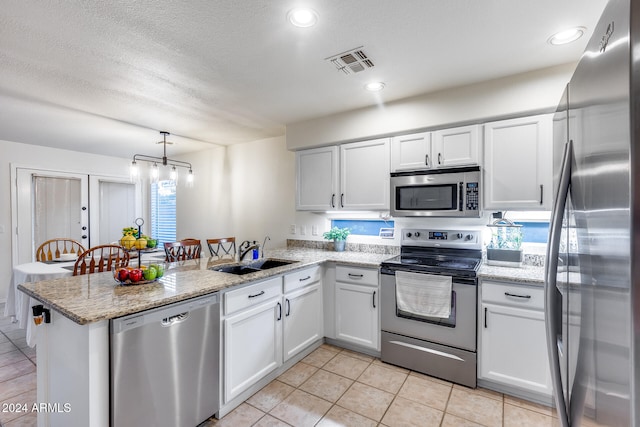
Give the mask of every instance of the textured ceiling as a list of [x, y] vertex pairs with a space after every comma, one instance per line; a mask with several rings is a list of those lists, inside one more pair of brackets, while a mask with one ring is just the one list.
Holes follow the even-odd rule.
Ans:
[[[152, 143], [161, 139], [158, 130], [168, 130], [177, 144], [170, 147], [170, 154], [201, 149], [214, 144], [224, 145], [283, 135], [286, 124], [375, 104], [377, 96], [384, 102], [578, 60], [588, 38], [571, 45], [555, 47], [545, 42], [552, 33], [570, 26], [585, 26], [589, 35], [607, 1], [603, 0], [447, 0], [290, 0], [90, 1], [0, 0], [0, 139], [107, 154], [131, 155], [135, 151], [150, 152]], [[325, 58], [362, 45], [376, 67], [354, 75], [341, 74]], [[297, 29], [286, 22], [287, 11], [302, 4], [313, 7], [320, 15], [317, 26]], [[363, 90], [363, 85], [370, 80], [385, 80], [386, 90], [375, 96]]]

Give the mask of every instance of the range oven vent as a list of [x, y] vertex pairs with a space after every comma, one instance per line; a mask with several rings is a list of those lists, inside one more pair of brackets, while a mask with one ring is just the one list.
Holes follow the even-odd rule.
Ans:
[[333, 64], [336, 68], [346, 74], [353, 74], [364, 71], [367, 69], [374, 67], [374, 63], [367, 55], [364, 51], [362, 46], [343, 52], [325, 59]]

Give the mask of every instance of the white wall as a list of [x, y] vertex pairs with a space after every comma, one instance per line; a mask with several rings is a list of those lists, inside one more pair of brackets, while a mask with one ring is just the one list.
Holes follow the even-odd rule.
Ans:
[[466, 86], [459, 87], [371, 107], [291, 124], [287, 124], [287, 147], [292, 150], [376, 137], [413, 132], [418, 130], [493, 120], [497, 118], [511, 117], [555, 110], [563, 91], [573, 72], [576, 64], [567, 64]]
[[96, 155], [0, 140], [0, 194], [0, 198], [3, 202], [0, 207], [0, 252], [5, 255], [0, 258], [0, 301], [5, 301], [12, 270], [12, 262], [11, 258], [12, 250], [12, 236], [10, 192], [12, 183], [10, 179], [11, 175], [11, 165], [18, 166], [80, 173], [85, 174], [96, 174], [112, 176], [128, 176], [130, 159]]

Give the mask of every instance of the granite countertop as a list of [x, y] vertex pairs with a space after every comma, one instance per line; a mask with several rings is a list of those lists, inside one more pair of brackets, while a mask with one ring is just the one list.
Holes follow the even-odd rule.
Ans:
[[544, 284], [544, 266], [539, 266], [525, 265], [520, 268], [497, 266], [493, 266], [483, 263], [478, 273], [480, 279], [500, 280], [523, 284], [543, 286]]
[[231, 287], [274, 276], [329, 261], [344, 263], [363, 267], [378, 268], [381, 262], [391, 255], [348, 251], [342, 252], [300, 248], [268, 250], [265, 257], [297, 261], [289, 265], [244, 275], [236, 275], [209, 270], [208, 268], [221, 262], [218, 258], [205, 258], [169, 264], [164, 276], [156, 282], [148, 284], [123, 286], [116, 283], [111, 272], [68, 277], [31, 283], [25, 283], [18, 286], [21, 291], [49, 306], [80, 325], [106, 320], [215, 292]]

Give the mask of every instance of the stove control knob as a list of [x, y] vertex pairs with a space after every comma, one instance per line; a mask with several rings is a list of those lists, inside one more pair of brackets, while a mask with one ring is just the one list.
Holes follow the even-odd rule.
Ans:
[[473, 240], [473, 235], [469, 234], [467, 235], [466, 236], [466, 240]]
[[465, 236], [461, 233], [457, 233], [456, 237], [459, 239], [461, 239]]
[[411, 234], [413, 233], [409, 232], [407, 234], [406, 232], [406, 237], [409, 238], [413, 235]]
[[414, 235], [417, 239], [420, 235], [420, 232], [415, 232]]

